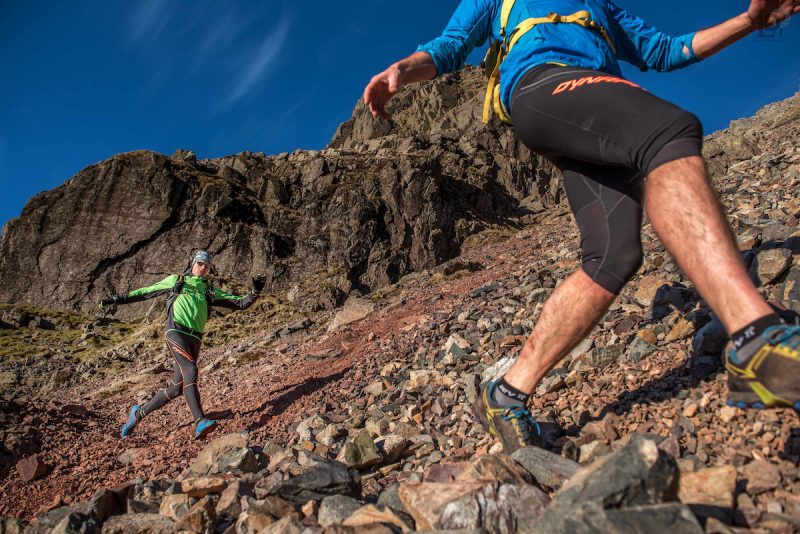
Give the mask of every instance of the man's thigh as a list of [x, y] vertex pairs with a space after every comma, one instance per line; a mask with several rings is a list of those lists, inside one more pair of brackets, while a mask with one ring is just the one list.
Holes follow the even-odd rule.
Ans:
[[521, 141], [534, 151], [556, 158], [565, 157], [594, 164], [628, 167], [646, 175], [664, 147], [677, 141], [687, 140], [689, 146], [681, 148], [681, 154], [693, 155], [701, 153], [702, 131], [695, 117], [676, 106], [653, 95], [630, 81], [600, 72], [572, 67], [535, 68], [519, 82], [512, 101], [512, 118], [515, 130]]

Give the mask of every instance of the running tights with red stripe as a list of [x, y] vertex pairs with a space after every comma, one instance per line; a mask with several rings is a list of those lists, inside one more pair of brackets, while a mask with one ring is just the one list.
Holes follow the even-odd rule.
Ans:
[[196, 362], [200, 351], [201, 341], [195, 337], [172, 330], [165, 335], [167, 349], [174, 358], [174, 373], [165, 388], [159, 390], [143, 408], [143, 415], [149, 414], [165, 405], [171, 400], [177, 397], [182, 393], [195, 421], [204, 418], [197, 385], [198, 371]]

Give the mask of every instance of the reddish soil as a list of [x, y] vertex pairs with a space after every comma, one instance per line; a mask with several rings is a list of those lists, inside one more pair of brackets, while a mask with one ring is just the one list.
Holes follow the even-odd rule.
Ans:
[[[219, 419], [219, 425], [210, 438], [249, 429], [252, 444], [262, 444], [270, 440], [285, 442], [291, 433], [293, 424], [315, 413], [323, 413], [359, 397], [358, 384], [364, 377], [377, 376], [384, 363], [411, 357], [414, 336], [426, 333], [413, 331], [419, 317], [437, 311], [451, 311], [471, 290], [489, 283], [519, 266], [515, 261], [506, 260], [503, 253], [507, 250], [535, 255], [536, 243], [529, 238], [520, 237], [507, 242], [487, 246], [464, 255], [463, 260], [483, 263], [488, 268], [435, 286], [424, 286], [393, 297], [394, 303], [372, 314], [368, 319], [345, 327], [335, 334], [308, 339], [293, 353], [281, 355], [272, 348], [264, 349], [262, 359], [245, 366], [225, 367], [200, 376], [202, 402], [208, 417]], [[43, 445], [39, 456], [52, 468], [47, 476], [31, 482], [23, 482], [14, 468], [0, 474], [0, 515], [30, 519], [54, 507], [87, 499], [99, 488], [114, 486], [135, 478], [177, 477], [200, 451], [207, 441], [194, 441], [190, 415], [184, 402], [179, 398], [145, 419], [130, 438], [121, 441], [118, 432], [133, 401], [131, 392], [101, 400], [91, 400], [90, 393], [108, 384], [97, 382], [58, 392], [50, 403], [31, 403], [23, 406], [25, 422], [41, 432]], [[83, 405], [91, 414], [83, 416], [65, 415], [59, 406], [67, 403]], [[138, 389], [155, 391], [167, 380], [169, 372], [154, 376]], [[227, 346], [201, 352], [200, 367], [223, 353]], [[123, 465], [117, 459], [120, 454], [131, 449], [135, 457], [131, 465]], [[335, 348], [340, 354], [321, 360], [312, 356]], [[435, 294], [446, 298], [430, 303]]]

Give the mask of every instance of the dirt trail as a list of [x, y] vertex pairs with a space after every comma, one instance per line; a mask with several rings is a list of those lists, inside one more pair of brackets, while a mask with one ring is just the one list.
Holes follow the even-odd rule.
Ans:
[[[349, 402], [359, 396], [358, 381], [364, 377], [377, 376], [382, 366], [389, 361], [402, 361], [413, 354], [407, 342], [416, 334], [411, 331], [421, 317], [439, 311], [451, 311], [469, 291], [491, 282], [516, 265], [495, 259], [510, 248], [519, 251], [534, 244], [523, 237], [503, 243], [494, 244], [464, 255], [461, 260], [482, 262], [487, 268], [454, 280], [402, 292], [382, 302], [383, 309], [376, 311], [366, 320], [345, 327], [335, 334], [308, 339], [284, 356], [269, 349], [259, 361], [245, 366], [226, 367], [200, 375], [203, 407], [209, 416], [219, 418], [220, 424], [211, 437], [244, 430], [250, 431], [251, 443], [262, 444], [269, 440], [285, 442], [292, 431], [291, 425], [316, 412], [325, 413], [330, 406]], [[170, 374], [166, 372], [148, 379], [131, 392], [115, 395], [103, 400], [92, 400], [91, 393], [108, 384], [96, 382], [59, 392], [51, 402], [24, 404], [25, 422], [41, 432], [44, 445], [38, 454], [52, 469], [43, 479], [24, 483], [14, 468], [2, 474], [4, 480], [0, 486], [0, 516], [12, 516], [30, 519], [61, 504], [68, 504], [89, 498], [100, 487], [112, 487], [134, 478], [177, 477], [207, 443], [194, 441], [190, 416], [182, 399], [176, 400], [144, 420], [129, 439], [120, 441], [118, 433], [135, 393], [159, 389]], [[228, 348], [224, 346], [201, 352], [200, 367], [214, 359]], [[88, 414], [64, 414], [63, 405], [78, 405], [88, 410]], [[117, 458], [127, 451], [130, 458], [130, 465], [123, 465]], [[336, 349], [337, 355], [323, 359], [313, 356]]]

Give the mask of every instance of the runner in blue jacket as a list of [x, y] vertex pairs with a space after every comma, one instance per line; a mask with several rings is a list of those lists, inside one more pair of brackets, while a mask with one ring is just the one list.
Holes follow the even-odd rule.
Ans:
[[364, 92], [364, 101], [374, 116], [389, 119], [385, 104], [405, 84], [428, 79], [460, 69], [471, 51], [489, 38], [500, 43], [504, 59], [492, 73], [484, 107], [484, 121], [493, 109], [498, 118], [512, 123], [517, 136], [530, 149], [550, 159], [562, 171], [566, 192], [581, 234], [582, 267], [559, 285], [543, 308], [537, 324], [512, 368], [501, 379], [484, 385], [473, 409], [478, 420], [501, 439], [508, 453], [535, 442], [539, 428], [525, 406], [537, 383], [589, 332], [642, 262], [640, 228], [645, 205], [654, 230], [732, 336], [732, 348], [727, 355], [729, 403], [741, 407], [792, 406], [800, 410], [800, 328], [784, 325], [751, 282], [711, 184], [702, 155], [702, 126], [695, 116], [651, 94], [621, 76], [620, 59], [643, 69], [670, 71], [704, 59], [757, 30], [779, 23], [800, 11], [799, 0], [752, 0], [747, 11], [711, 28], [675, 37], [666, 35], [606, 0], [462, 0], [442, 35], [372, 78]]

